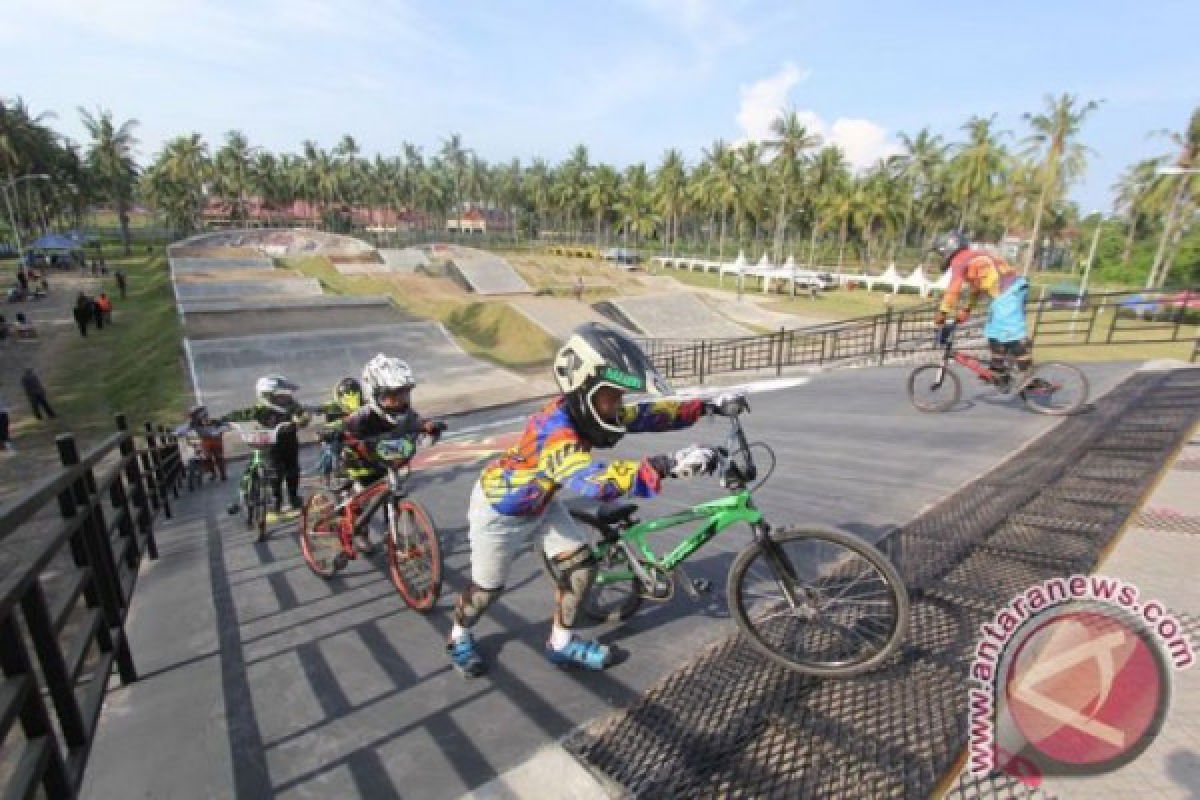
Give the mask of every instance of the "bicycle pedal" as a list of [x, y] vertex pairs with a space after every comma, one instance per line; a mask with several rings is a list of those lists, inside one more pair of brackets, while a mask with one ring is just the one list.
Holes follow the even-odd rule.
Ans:
[[343, 552], [336, 555], [333, 560], [333, 567], [334, 571], [343, 569], [349, 564], [349, 557]]

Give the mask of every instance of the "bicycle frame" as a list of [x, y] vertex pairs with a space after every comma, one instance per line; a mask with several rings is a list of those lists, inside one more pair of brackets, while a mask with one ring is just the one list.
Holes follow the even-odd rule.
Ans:
[[[738, 523], [745, 523], [755, 529], [765, 525], [763, 514], [753, 506], [751, 493], [746, 489], [726, 497], [704, 503], [678, 513], [636, 524], [624, 530], [616, 541], [603, 541], [594, 548], [602, 558], [624, 541], [635, 549], [650, 565], [670, 573], [718, 534]], [[668, 553], [661, 555], [657, 554], [646, 540], [648, 536], [697, 520], [706, 521]], [[598, 572], [594, 583], [599, 586], [633, 579], [635, 575], [633, 568]]]
[[[731, 429], [726, 441], [726, 453], [744, 453], [746, 458], [745, 477], [736, 478], [726, 497], [702, 503], [677, 513], [631, 525], [620, 532], [616, 539], [605, 539], [593, 549], [602, 560], [615, 548], [626, 548], [626, 555], [636, 555], [656, 569], [671, 572], [717, 535], [738, 523], [746, 523], [758, 538], [763, 539], [769, 528], [761, 512], [754, 506], [752, 491], [743, 484], [754, 477], [756, 471], [738, 414], [740, 410], [730, 417]], [[646, 540], [648, 536], [698, 520], [705, 520], [703, 524], [668, 553], [657, 554]], [[630, 580], [637, 576], [639, 566], [631, 566], [626, 569], [599, 571], [594, 582], [599, 586]], [[721, 468], [722, 479], [743, 472], [735, 463], [736, 455], [726, 455]]]

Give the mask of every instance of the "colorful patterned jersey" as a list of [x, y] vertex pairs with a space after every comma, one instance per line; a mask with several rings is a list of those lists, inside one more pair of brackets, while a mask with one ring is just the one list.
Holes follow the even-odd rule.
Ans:
[[[562, 486], [582, 496], [605, 503], [623, 496], [648, 497], [656, 495], [660, 487], [660, 476], [646, 461], [618, 460], [602, 463], [592, 457], [590, 444], [576, 429], [561, 396], [530, 417], [519, 443], [483, 469], [480, 480], [485, 495], [498, 513], [516, 516], [539, 515]], [[689, 427], [703, 414], [703, 400], [682, 401], [664, 401], [627, 405], [622, 409], [621, 420], [630, 433], [668, 431]]]
[[980, 250], [964, 249], [954, 256], [949, 267], [951, 274], [950, 282], [943, 296], [940, 308], [942, 313], [953, 313], [957, 308], [964, 283], [971, 287], [970, 305], [984, 293], [993, 299], [1006, 289], [1020, 276], [1016, 270], [1002, 259]]

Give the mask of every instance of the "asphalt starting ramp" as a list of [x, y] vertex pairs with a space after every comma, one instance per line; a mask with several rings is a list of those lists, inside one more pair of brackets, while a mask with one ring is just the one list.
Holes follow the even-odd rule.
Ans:
[[260, 271], [266, 271], [274, 268], [274, 264], [271, 258], [264, 256], [206, 257], [173, 257], [169, 257], [169, 263], [173, 274], [178, 276], [182, 275], [224, 273], [249, 270]]
[[174, 283], [178, 306], [186, 313], [190, 307], [248, 300], [270, 300], [276, 298], [299, 297], [316, 297], [324, 294], [320, 282], [314, 278], [298, 276], [271, 280], [232, 280], [225, 282], [190, 282], [178, 281]]
[[506, 259], [486, 251], [454, 245], [435, 245], [431, 247], [432, 260], [445, 262], [452, 277], [470, 291], [481, 295], [532, 294], [533, 290]]
[[593, 308], [585, 304], [571, 299], [551, 297], [524, 297], [511, 300], [509, 304], [557, 340], [565, 340], [577, 326], [587, 322], [596, 322], [611, 326], [613, 321], [596, 312]]
[[303, 403], [318, 404], [327, 401], [332, 386], [342, 377], [359, 375], [364, 365], [379, 352], [405, 359], [413, 368], [419, 386], [413, 400], [420, 407], [446, 403], [461, 395], [511, 391], [524, 383], [519, 376], [472, 358], [459, 348], [441, 324], [432, 322], [408, 322], [400, 324], [275, 333], [208, 339], [185, 340], [198, 400], [221, 412], [253, 404], [253, 383], [264, 374], [282, 373], [300, 386], [298, 396]]
[[713, 338], [734, 338], [754, 335], [752, 331], [731, 321], [707, 305], [699, 296], [691, 292], [618, 297], [607, 301], [621, 316], [628, 320], [645, 336], [653, 338], [683, 338], [690, 339]]
[[268, 300], [251, 298], [224, 302], [192, 303], [183, 310], [184, 334], [191, 340], [223, 338], [259, 334], [376, 326], [412, 321], [411, 317], [400, 311], [387, 296], [315, 296], [279, 297]]

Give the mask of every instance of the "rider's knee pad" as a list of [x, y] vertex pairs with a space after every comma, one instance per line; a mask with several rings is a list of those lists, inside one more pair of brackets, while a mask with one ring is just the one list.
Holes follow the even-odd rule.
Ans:
[[485, 611], [500, 595], [503, 591], [503, 587], [492, 589], [487, 589], [478, 586], [472, 582], [467, 587], [458, 597], [453, 614], [454, 622], [464, 628], [469, 628], [475, 624]]
[[585, 546], [551, 560], [555, 579], [559, 591], [557, 592], [559, 621], [564, 628], [571, 628], [575, 624], [579, 608], [591, 587], [597, 572], [596, 562], [589, 548]]

